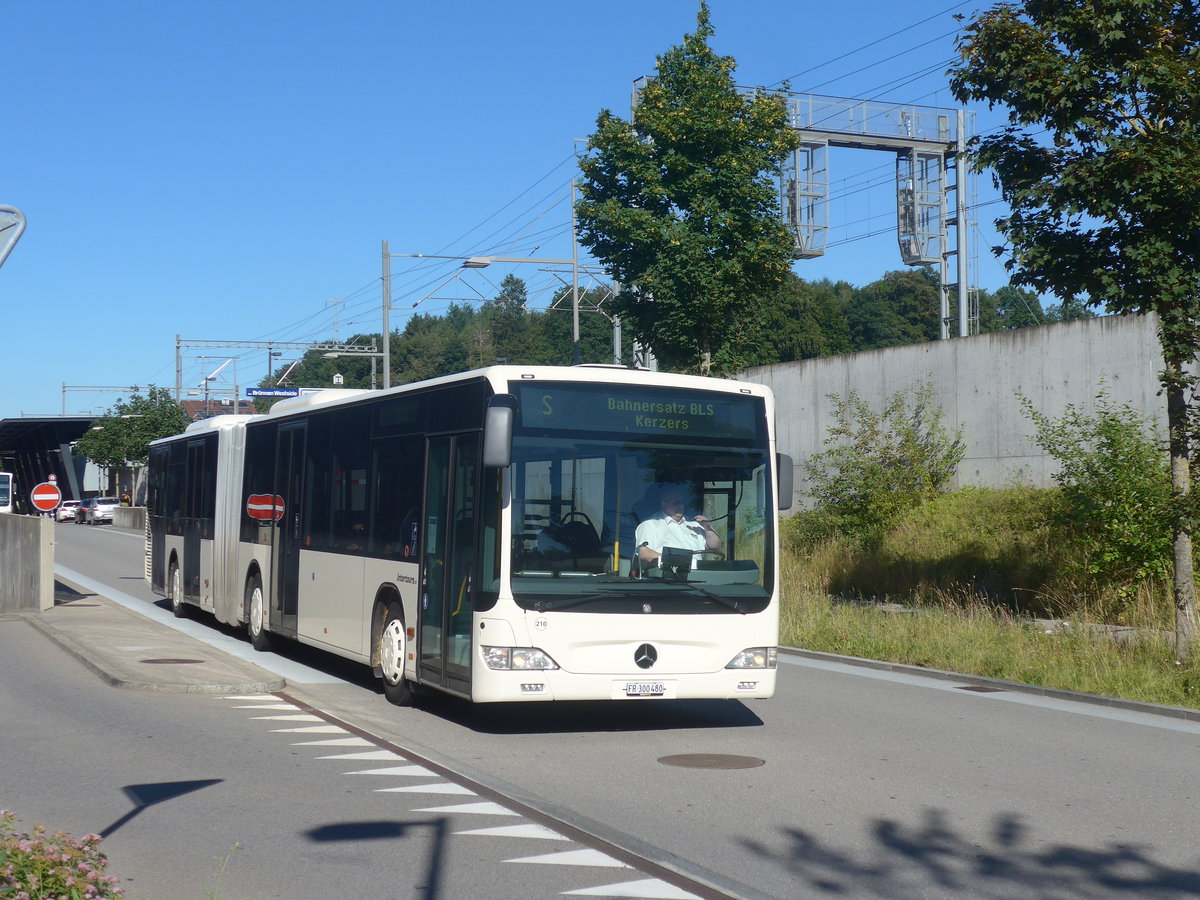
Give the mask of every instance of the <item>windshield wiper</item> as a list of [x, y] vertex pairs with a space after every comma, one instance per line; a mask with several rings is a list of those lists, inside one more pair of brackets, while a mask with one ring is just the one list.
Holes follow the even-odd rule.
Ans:
[[738, 600], [721, 596], [699, 586], [694, 582], [689, 581], [684, 583], [690, 588], [705, 596], [707, 598], [713, 600], [734, 610], [744, 615], [748, 612], [742, 608]]
[[571, 597], [562, 597], [551, 600], [539, 600], [534, 603], [534, 609], [538, 612], [550, 611], [593, 602], [605, 599], [641, 599], [640, 595], [625, 591], [615, 591], [587, 594]]

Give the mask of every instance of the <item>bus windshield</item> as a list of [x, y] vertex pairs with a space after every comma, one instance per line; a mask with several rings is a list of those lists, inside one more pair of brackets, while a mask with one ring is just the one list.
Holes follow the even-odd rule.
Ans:
[[672, 389], [539, 383], [511, 385], [518, 407], [513, 439], [511, 585], [516, 604], [533, 611], [738, 615], [761, 612], [768, 606], [772, 589], [774, 516], [764, 403], [761, 398], [740, 394]]

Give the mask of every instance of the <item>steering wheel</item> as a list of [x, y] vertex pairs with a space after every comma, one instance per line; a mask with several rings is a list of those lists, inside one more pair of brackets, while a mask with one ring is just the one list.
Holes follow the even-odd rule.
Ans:
[[725, 552], [715, 549], [705, 549], [700, 551], [696, 551], [695, 555], [702, 559], [705, 558], [710, 558], [716, 560], [726, 560]]

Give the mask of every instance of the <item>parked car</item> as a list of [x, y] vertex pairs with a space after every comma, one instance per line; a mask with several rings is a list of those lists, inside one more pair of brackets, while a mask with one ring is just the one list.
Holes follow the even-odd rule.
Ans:
[[75, 500], [63, 500], [56, 513], [56, 517], [59, 522], [75, 520], [76, 514], [81, 501]]
[[89, 510], [94, 502], [95, 498], [88, 498], [81, 501], [75, 512], [74, 520], [76, 524], [86, 524]]
[[107, 523], [112, 525], [113, 519], [113, 512], [120, 504], [120, 500], [115, 497], [98, 497], [91, 500], [87, 512], [87, 524], [91, 525]]

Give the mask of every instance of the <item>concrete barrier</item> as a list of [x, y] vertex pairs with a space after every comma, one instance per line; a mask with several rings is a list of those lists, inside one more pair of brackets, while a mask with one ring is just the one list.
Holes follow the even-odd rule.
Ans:
[[51, 519], [32, 516], [0, 514], [0, 614], [46, 610], [54, 606], [54, 523]]
[[1151, 316], [1109, 316], [953, 340], [947, 340], [747, 369], [739, 378], [771, 386], [776, 398], [778, 450], [793, 457], [798, 500], [807, 500], [805, 464], [822, 449], [834, 420], [832, 395], [845, 399], [853, 390], [876, 412], [896, 393], [929, 384], [949, 432], [961, 427], [966, 453], [950, 486], [1003, 486], [1018, 482], [1051, 486], [1058, 463], [1035, 443], [1033, 424], [1023, 412], [1019, 397], [1027, 397], [1035, 409], [1051, 417], [1061, 416], [1069, 404], [1089, 415], [1095, 413], [1097, 392], [1104, 389], [1113, 405], [1127, 404], [1165, 430], [1165, 402], [1159, 394], [1158, 372], [1164, 367], [1157, 337], [1157, 320]]
[[146, 521], [146, 507], [117, 507], [113, 513], [113, 527], [144, 533]]

